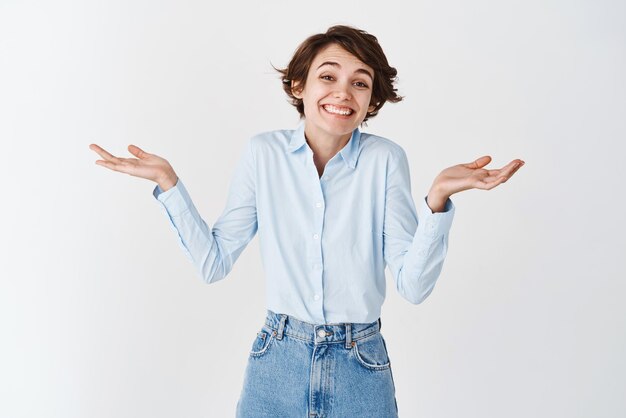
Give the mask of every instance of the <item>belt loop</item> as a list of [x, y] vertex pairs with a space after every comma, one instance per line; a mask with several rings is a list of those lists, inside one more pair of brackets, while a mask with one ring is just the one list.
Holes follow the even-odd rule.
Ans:
[[378, 318], [379, 332], [382, 326], [382, 323], [380, 317]]
[[346, 323], [345, 326], [346, 339], [346, 343], [345, 347], [346, 349], [350, 349], [352, 346], [352, 338], [351, 323]]
[[284, 329], [287, 316], [286, 314], [280, 314], [281, 317], [277, 333], [276, 338], [277, 339], [282, 341]]

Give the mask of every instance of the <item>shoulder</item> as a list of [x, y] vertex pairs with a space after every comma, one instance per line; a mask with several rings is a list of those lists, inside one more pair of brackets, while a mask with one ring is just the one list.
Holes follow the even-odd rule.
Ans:
[[375, 156], [378, 157], [382, 157], [388, 160], [397, 161], [402, 159], [406, 159], [406, 154], [401, 145], [390, 139], [376, 134], [361, 132], [361, 148], [362, 156], [371, 157]]
[[295, 129], [278, 129], [278, 130], [261, 132], [251, 137], [248, 141], [247, 147], [254, 157], [255, 159], [262, 158], [272, 158], [286, 153]]
[[285, 130], [277, 130], [261, 132], [250, 136], [244, 143], [242, 147], [242, 156], [244, 159], [257, 161], [259, 157], [263, 158], [285, 152], [292, 136], [294, 130]]
[[283, 129], [279, 130], [272, 130], [258, 133], [249, 138], [248, 142], [248, 146], [255, 156], [260, 153], [274, 152], [279, 151], [285, 152], [290, 142], [292, 136], [295, 130], [291, 129]]

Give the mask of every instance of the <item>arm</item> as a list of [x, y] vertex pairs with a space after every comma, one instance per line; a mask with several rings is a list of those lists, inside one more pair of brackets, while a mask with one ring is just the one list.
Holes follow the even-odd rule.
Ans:
[[164, 208], [174, 229], [177, 231], [179, 243], [185, 254], [192, 262], [203, 280], [207, 283], [212, 283], [225, 278], [242, 252], [257, 232], [256, 201], [254, 169], [254, 158], [251, 141], [248, 141], [234, 172], [230, 185], [226, 206], [212, 228], [208, 226], [198, 212], [180, 178], [174, 186], [164, 191], [160, 184], [155, 187], [153, 195]]
[[114, 156], [96, 144], [90, 144], [89, 148], [98, 154], [102, 159], [96, 161], [97, 164], [111, 170], [154, 181], [158, 184], [152, 194], [165, 209], [172, 225], [178, 234], [179, 242], [184, 251], [194, 264], [204, 280], [209, 284], [222, 279], [230, 272], [236, 260], [257, 231], [254, 158], [252, 147], [252, 140], [249, 140], [235, 170], [226, 207], [212, 229], [202, 220], [184, 186], [167, 160], [155, 154], [148, 153], [133, 144], [128, 146], [129, 152], [138, 158], [124, 158]]
[[435, 179], [427, 197], [420, 203], [419, 220], [415, 217], [415, 211], [410, 192], [410, 177], [406, 155], [403, 150], [389, 169], [386, 202], [386, 212], [384, 226], [384, 255], [396, 282], [396, 286], [400, 294], [412, 303], [421, 303], [430, 294], [441, 271], [447, 250], [449, 231], [454, 214], [455, 208], [450, 199], [453, 194], [464, 190], [475, 189], [490, 190], [505, 182], [520, 168], [524, 165], [524, 161], [517, 159], [512, 161], [501, 169], [483, 169], [491, 160], [491, 156], [483, 156], [470, 163], [456, 165], [443, 170]]
[[[433, 213], [425, 198], [419, 202], [419, 217], [417, 216], [414, 202], [411, 195], [410, 176], [408, 163], [405, 152], [401, 150], [392, 159], [388, 168], [383, 233], [383, 255], [393, 277], [398, 291], [405, 299], [414, 304], [419, 304], [430, 295], [440, 274], [447, 251], [449, 232], [454, 215], [455, 207], [447, 196], [441, 208], [442, 212]], [[435, 194], [429, 194], [429, 200], [440, 198]]]

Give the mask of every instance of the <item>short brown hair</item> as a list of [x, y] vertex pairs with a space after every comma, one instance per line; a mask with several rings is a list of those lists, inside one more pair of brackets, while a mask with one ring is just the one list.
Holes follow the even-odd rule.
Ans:
[[295, 97], [292, 90], [292, 82], [298, 85], [299, 90], [304, 88], [310, 67], [316, 55], [325, 47], [332, 44], [336, 44], [343, 48], [373, 69], [375, 73], [372, 90], [370, 106], [376, 106], [372, 112], [367, 112], [363, 122], [377, 115], [379, 111], [387, 101], [394, 103], [401, 101], [403, 97], [397, 95], [394, 84], [397, 79], [397, 70], [389, 65], [386, 57], [376, 37], [362, 30], [348, 26], [338, 25], [329, 28], [326, 32], [310, 36], [297, 48], [286, 69], [278, 69], [274, 67], [282, 76], [283, 89], [289, 97], [291, 104], [297, 108], [301, 118], [305, 117], [303, 100]]

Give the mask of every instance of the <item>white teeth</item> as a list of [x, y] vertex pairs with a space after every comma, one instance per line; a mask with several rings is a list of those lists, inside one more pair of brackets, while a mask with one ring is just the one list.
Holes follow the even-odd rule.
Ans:
[[342, 110], [334, 106], [330, 105], [324, 105], [324, 109], [330, 113], [332, 113], [342, 115], [349, 115], [353, 112], [352, 111], [351, 109]]

